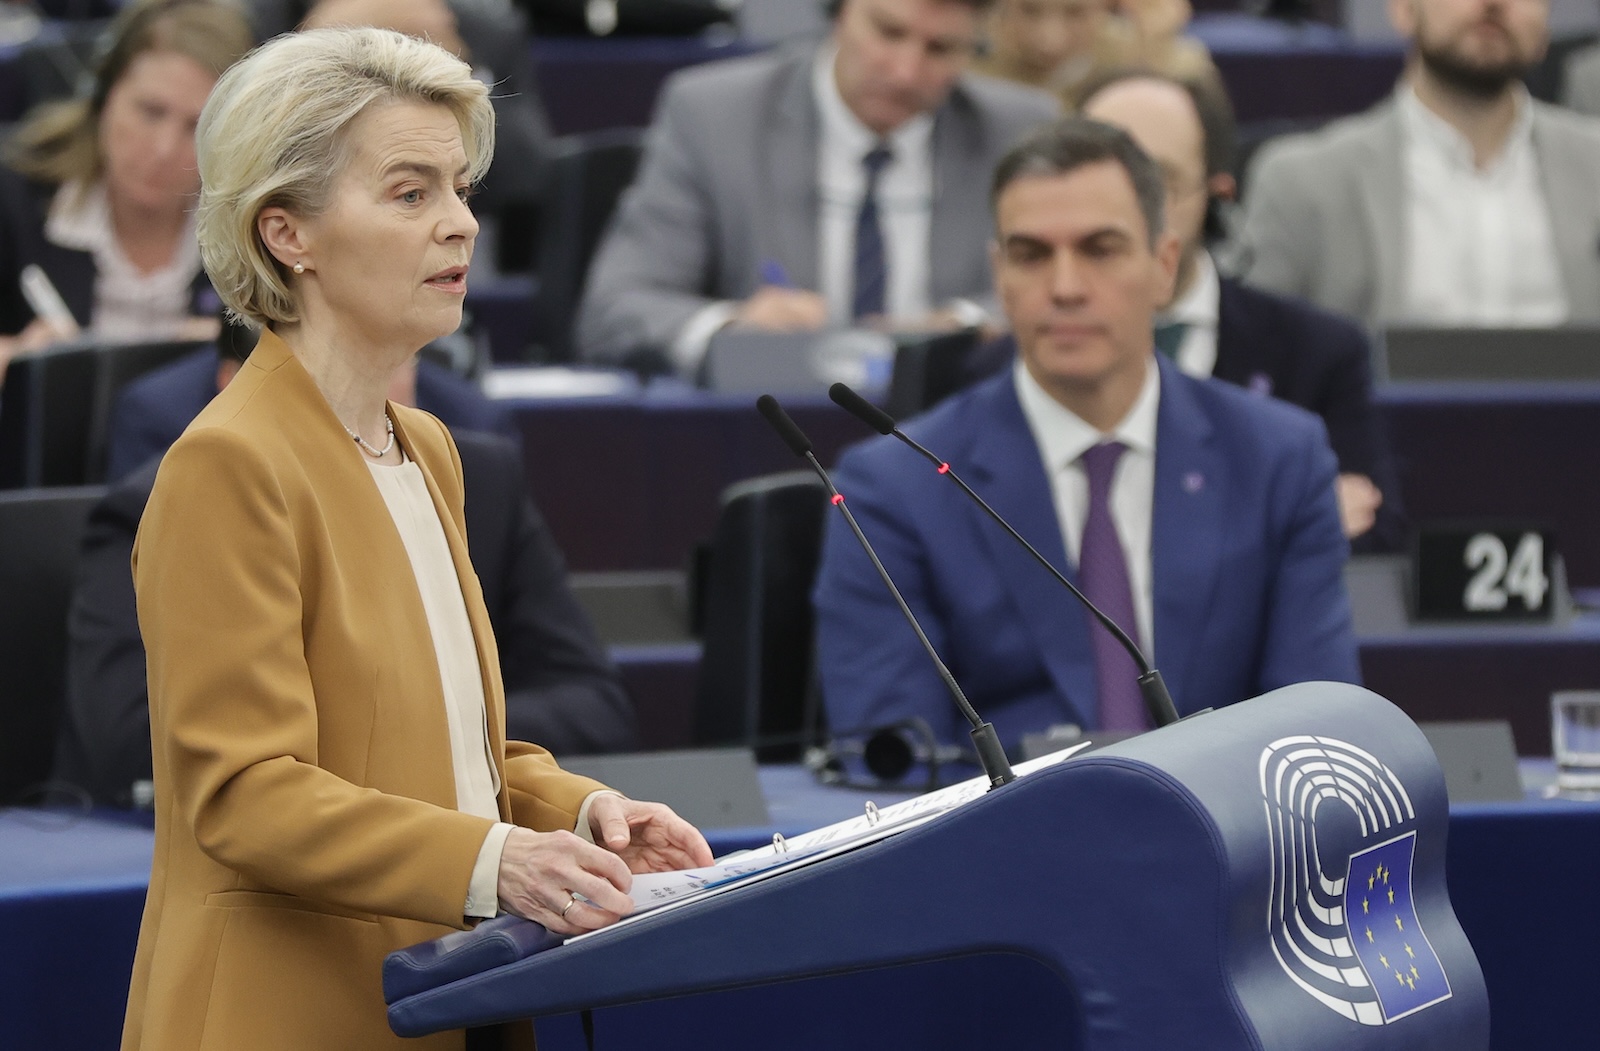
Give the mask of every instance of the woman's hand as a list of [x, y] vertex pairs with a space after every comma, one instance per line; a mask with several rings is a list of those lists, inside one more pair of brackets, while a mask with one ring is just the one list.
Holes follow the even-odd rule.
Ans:
[[626, 863], [615, 853], [589, 843], [571, 832], [538, 833], [518, 826], [508, 835], [500, 861], [498, 891], [501, 909], [541, 924], [554, 933], [570, 935], [607, 926], [632, 911], [634, 905], [627, 893], [633, 880]]
[[78, 334], [75, 325], [71, 331], [56, 326], [41, 318], [36, 318], [18, 334], [11, 336], [0, 336], [0, 385], [3, 385], [6, 371], [10, 362], [14, 358], [36, 352], [62, 340], [71, 338]]
[[663, 804], [637, 801], [612, 793], [595, 796], [589, 810], [589, 823], [595, 842], [622, 859], [630, 871], [635, 873], [666, 871], [709, 865], [713, 860], [709, 847], [700, 832]]
[[13, 337], [5, 337], [8, 341], [13, 356], [33, 353], [59, 342], [75, 338], [81, 334], [80, 329], [70, 319], [60, 322], [53, 322], [41, 317], [35, 317], [23, 330]]

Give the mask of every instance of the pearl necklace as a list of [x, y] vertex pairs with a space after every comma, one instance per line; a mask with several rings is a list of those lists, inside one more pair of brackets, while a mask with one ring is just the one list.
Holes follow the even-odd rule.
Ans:
[[375, 459], [380, 459], [388, 454], [394, 447], [395, 443], [394, 426], [391, 419], [385, 411], [385, 420], [388, 440], [385, 446], [380, 450], [368, 443], [356, 432], [345, 426], [347, 433], [366, 454]]

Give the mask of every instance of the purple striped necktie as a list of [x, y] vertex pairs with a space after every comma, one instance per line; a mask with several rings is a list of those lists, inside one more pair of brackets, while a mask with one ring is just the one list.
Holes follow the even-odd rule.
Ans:
[[[1138, 625], [1125, 555], [1111, 511], [1111, 492], [1117, 464], [1127, 446], [1110, 440], [1088, 449], [1081, 458], [1088, 480], [1088, 510], [1083, 530], [1079, 562], [1079, 585], [1086, 596], [1138, 644]], [[1137, 684], [1138, 669], [1134, 661], [1113, 636], [1090, 617], [1089, 628], [1097, 672], [1100, 728], [1109, 731], [1140, 731], [1149, 725]]]

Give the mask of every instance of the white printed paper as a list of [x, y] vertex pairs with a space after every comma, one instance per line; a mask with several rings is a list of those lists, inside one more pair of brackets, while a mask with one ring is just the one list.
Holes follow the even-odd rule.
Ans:
[[[775, 837], [775, 844], [733, 854], [701, 868], [635, 875], [630, 893], [636, 910], [617, 924], [570, 938], [569, 942], [598, 935], [638, 919], [710, 897], [730, 889], [814, 863], [915, 827], [982, 797], [990, 789], [988, 778], [980, 776], [879, 810], [870, 804], [865, 815], [833, 824], [790, 838]], [[1086, 741], [1072, 747], [1016, 765], [1013, 771], [1020, 777], [1062, 762], [1090, 744]]]

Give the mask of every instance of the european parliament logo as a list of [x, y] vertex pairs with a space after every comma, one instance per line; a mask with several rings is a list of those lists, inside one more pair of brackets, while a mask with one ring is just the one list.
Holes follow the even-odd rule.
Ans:
[[1449, 981], [1419, 922], [1411, 892], [1415, 836], [1415, 808], [1395, 773], [1368, 752], [1338, 739], [1299, 735], [1278, 740], [1263, 750], [1260, 765], [1261, 785], [1273, 850], [1273, 871], [1268, 923], [1273, 951], [1284, 972], [1304, 991], [1340, 1015], [1366, 1025], [1381, 1026], [1450, 998]]

